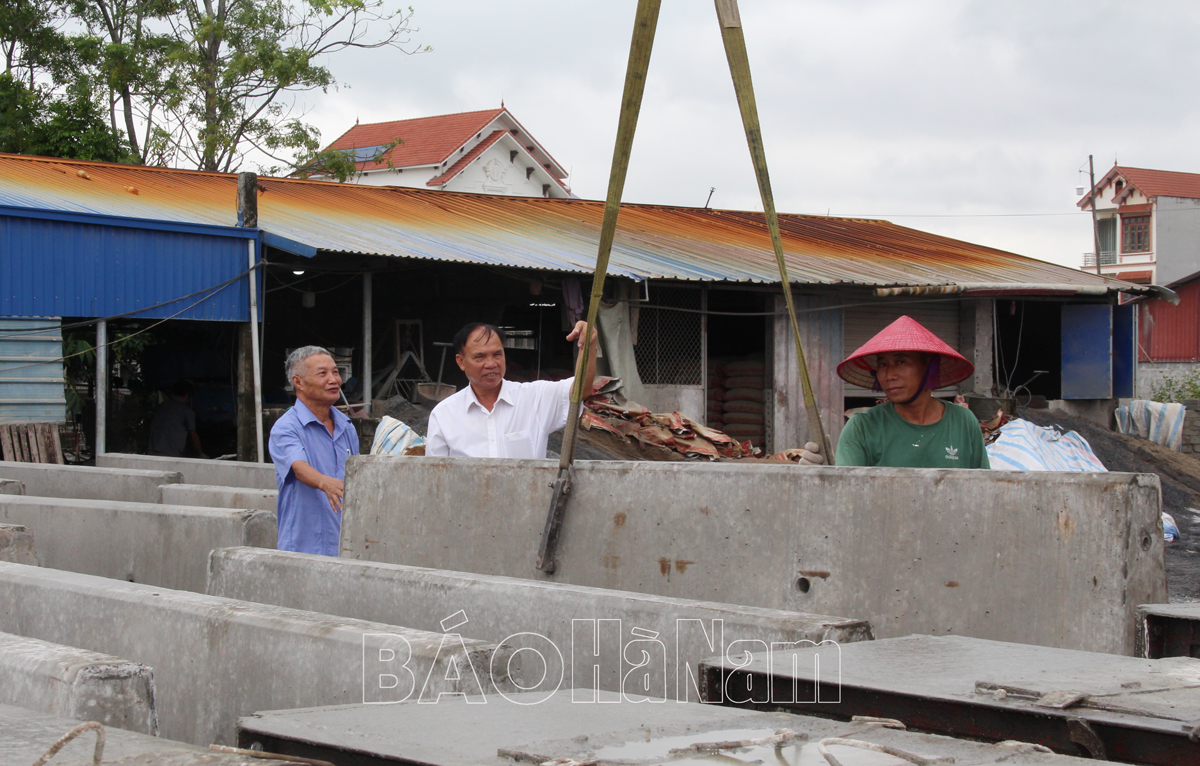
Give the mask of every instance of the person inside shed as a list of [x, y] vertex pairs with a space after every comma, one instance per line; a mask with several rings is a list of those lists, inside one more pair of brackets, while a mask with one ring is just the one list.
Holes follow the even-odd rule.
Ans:
[[291, 380], [296, 396], [295, 405], [283, 414], [270, 430], [269, 449], [275, 469], [279, 491], [277, 502], [278, 550], [338, 556], [346, 461], [359, 452], [359, 438], [349, 418], [334, 407], [340, 397], [342, 381], [336, 364], [328, 350], [317, 346], [306, 346], [291, 352], [285, 363], [285, 375]]
[[[515, 382], [504, 379], [506, 368], [503, 331], [493, 325], [475, 322], [464, 326], [453, 339], [456, 362], [469, 381], [469, 385], [441, 402], [431, 412], [428, 423], [425, 454], [431, 456], [521, 458], [545, 458], [550, 434], [564, 427], [567, 422], [573, 378], [556, 381]], [[584, 391], [590, 395], [595, 375], [598, 335], [593, 329], [590, 334], [591, 349], [584, 377]], [[580, 350], [589, 334], [586, 321], [578, 321], [565, 339], [575, 341]]]
[[885, 394], [887, 401], [851, 417], [844, 427], [837, 447], [835, 463], [840, 466], [873, 466], [939, 468], [990, 468], [979, 422], [969, 409], [933, 398], [932, 392], [962, 381], [974, 373], [973, 364], [916, 321], [904, 315], [885, 328], [838, 365], [837, 372], [843, 381]]
[[171, 394], [155, 411], [150, 424], [148, 450], [151, 455], [174, 457], [183, 457], [189, 444], [197, 457], [208, 458], [202, 448], [199, 436], [196, 430], [195, 414], [191, 406], [194, 390], [192, 385], [185, 380], [180, 380], [172, 387]]

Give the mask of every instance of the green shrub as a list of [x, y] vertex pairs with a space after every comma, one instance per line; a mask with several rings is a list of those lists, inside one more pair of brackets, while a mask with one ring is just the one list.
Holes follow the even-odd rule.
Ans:
[[1173, 402], [1177, 403], [1190, 399], [1200, 399], [1200, 367], [1170, 375], [1164, 376], [1162, 380], [1151, 386], [1150, 400], [1168, 403]]

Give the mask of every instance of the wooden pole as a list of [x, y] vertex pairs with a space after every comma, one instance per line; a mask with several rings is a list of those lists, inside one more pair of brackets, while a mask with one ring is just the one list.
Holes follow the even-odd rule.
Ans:
[[[616, 140], [587, 317], [588, 334], [594, 331], [616, 227], [625, 180], [659, 14], [661, 0], [639, 0], [635, 21]], [[578, 431], [578, 423], [582, 400], [592, 393], [584, 390], [583, 373], [587, 368], [592, 346], [589, 336], [584, 341], [577, 360], [575, 380], [571, 392], [569, 413], [565, 430], [558, 477], [555, 482], [549, 511], [544, 529], [536, 566], [541, 572], [552, 573], [555, 569], [554, 554], [570, 488], [570, 473]]]
[[1101, 244], [1099, 238], [1098, 225], [1096, 209], [1096, 192], [1094, 174], [1093, 155], [1089, 155], [1089, 177], [1091, 186], [1090, 191], [1090, 204], [1093, 229], [1094, 248], [1096, 256], [1096, 271], [1097, 275], [1101, 275]]

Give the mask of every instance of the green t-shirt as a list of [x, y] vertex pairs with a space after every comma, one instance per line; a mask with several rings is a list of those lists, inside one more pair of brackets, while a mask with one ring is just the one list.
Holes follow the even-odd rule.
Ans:
[[923, 426], [910, 423], [899, 416], [890, 401], [866, 411], [852, 416], [843, 429], [836, 452], [836, 464], [840, 466], [872, 466], [938, 468], [990, 468], [978, 420], [968, 408], [946, 403], [944, 415], [935, 423]]

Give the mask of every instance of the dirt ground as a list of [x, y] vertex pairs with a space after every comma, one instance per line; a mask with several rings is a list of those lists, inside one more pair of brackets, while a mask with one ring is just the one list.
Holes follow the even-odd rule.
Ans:
[[1159, 475], [1162, 488], [1163, 510], [1174, 518], [1181, 534], [1179, 540], [1166, 543], [1165, 561], [1170, 602], [1200, 601], [1200, 459], [1177, 452], [1145, 440], [1106, 430], [1086, 420], [1072, 417], [1056, 411], [1021, 409], [1018, 415], [1040, 426], [1057, 425], [1062, 429], [1076, 431], [1087, 440], [1098, 457], [1110, 471], [1154, 473]]

